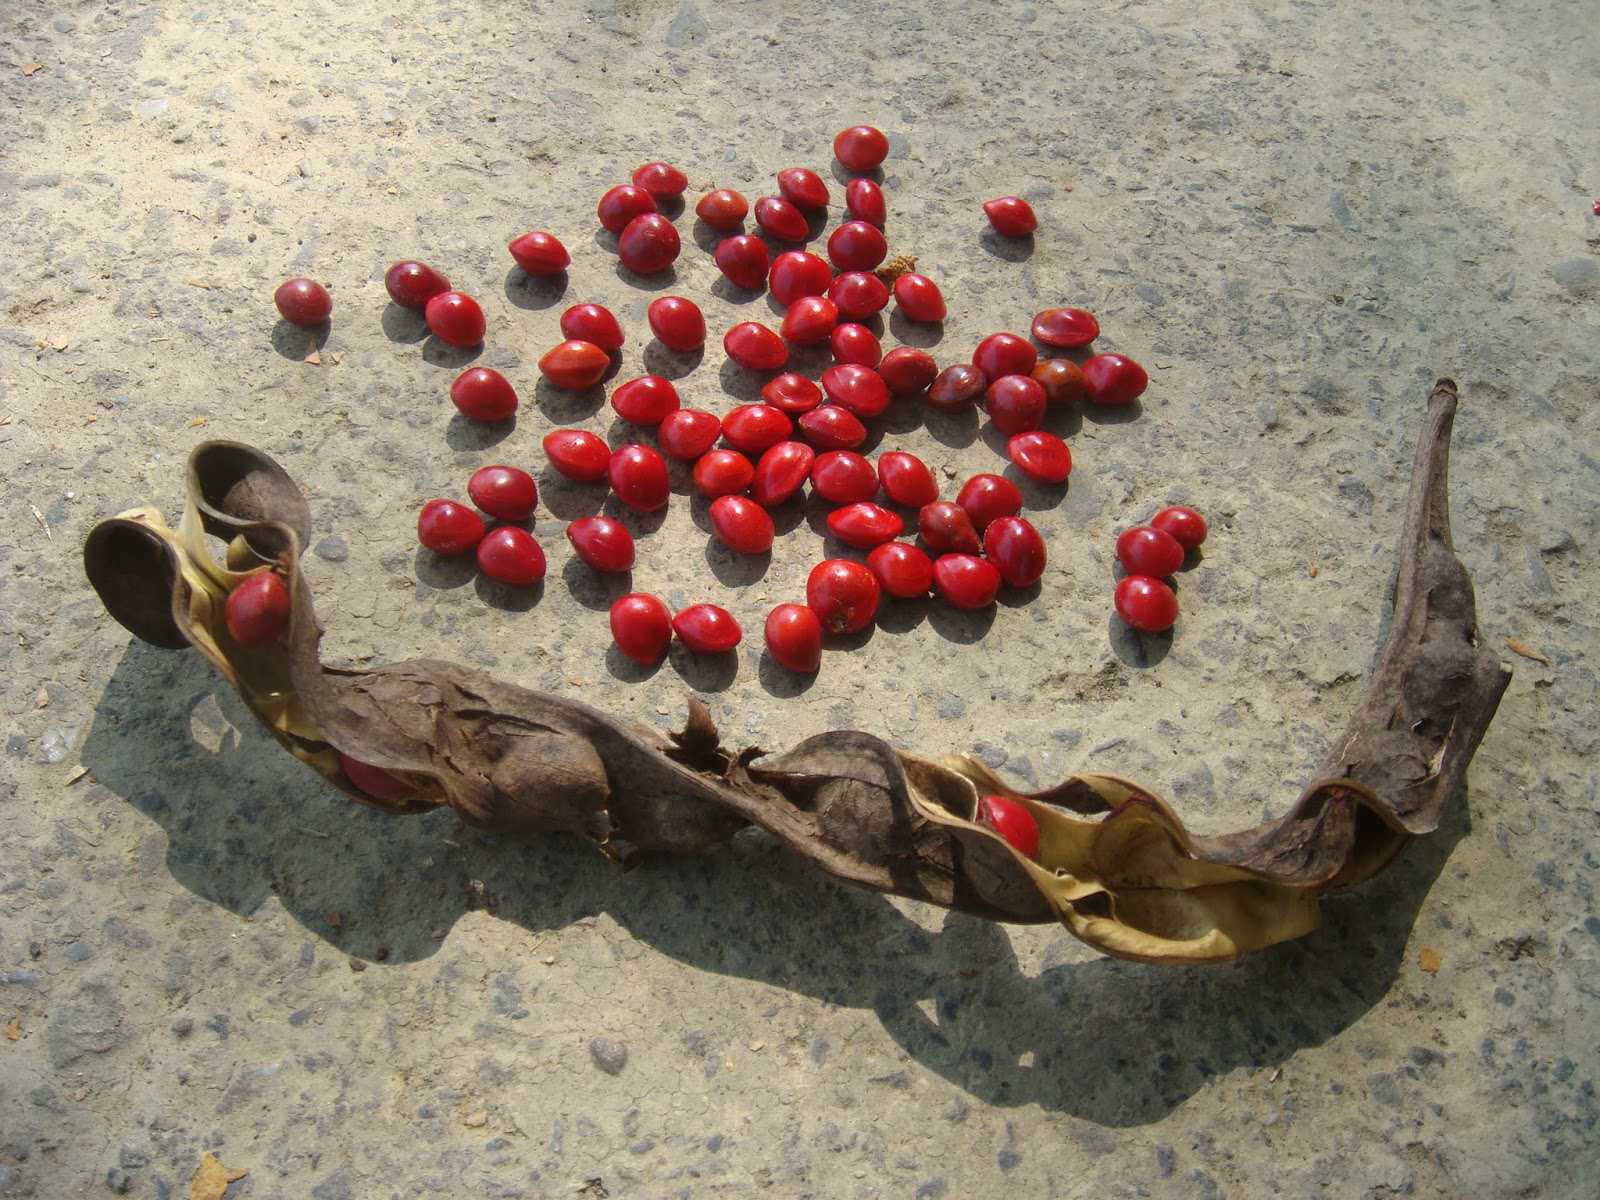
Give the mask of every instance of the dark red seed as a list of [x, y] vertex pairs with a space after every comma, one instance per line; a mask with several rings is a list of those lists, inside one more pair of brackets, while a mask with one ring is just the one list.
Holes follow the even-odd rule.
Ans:
[[829, 201], [829, 191], [823, 179], [815, 172], [806, 168], [794, 167], [781, 170], [777, 173], [777, 181], [781, 195], [798, 207], [804, 209], [816, 209], [825, 208]]
[[819, 668], [822, 648], [822, 625], [815, 612], [805, 605], [787, 603], [776, 606], [769, 612], [764, 625], [764, 638], [768, 652], [779, 665], [801, 674], [812, 674]]
[[1115, 551], [1118, 559], [1130, 575], [1146, 575], [1159, 578], [1173, 575], [1183, 566], [1186, 549], [1169, 533], [1150, 526], [1135, 526], [1122, 532], [1116, 542]]
[[887, 496], [896, 504], [920, 509], [938, 499], [939, 489], [932, 472], [922, 460], [907, 452], [892, 451], [880, 454], [877, 465], [877, 475]]
[[788, 349], [782, 338], [769, 328], [757, 322], [750, 321], [735, 325], [724, 335], [724, 348], [729, 358], [748, 369], [767, 371], [778, 370], [787, 362]]
[[824, 296], [813, 295], [799, 298], [788, 307], [781, 329], [782, 336], [794, 345], [809, 345], [819, 343], [828, 339], [838, 321], [838, 310], [834, 303]]
[[931, 279], [924, 275], [909, 272], [895, 279], [893, 291], [897, 306], [906, 319], [916, 322], [935, 323], [943, 321], [946, 315], [946, 305], [940, 289]]
[[775, 533], [773, 520], [766, 509], [751, 499], [736, 495], [724, 495], [713, 500], [709, 507], [709, 516], [716, 538], [735, 553], [760, 554], [770, 550]]
[[538, 494], [536, 482], [529, 473], [518, 468], [502, 465], [491, 465], [478, 469], [468, 480], [468, 495], [478, 508], [499, 520], [517, 522], [527, 520], [536, 508]]
[[869, 171], [881, 164], [888, 155], [889, 146], [887, 137], [875, 127], [864, 125], [856, 125], [840, 131], [836, 136], [833, 143], [835, 158], [848, 170], [862, 172]]
[[1108, 353], [1095, 356], [1083, 363], [1081, 369], [1084, 376], [1089, 400], [1098, 406], [1122, 406], [1130, 404], [1146, 390], [1149, 378], [1143, 367], [1132, 359], [1120, 354]]
[[642, 188], [631, 185], [616, 185], [603, 194], [597, 206], [597, 216], [602, 227], [614, 234], [620, 235], [629, 223], [638, 216], [657, 212], [657, 205], [653, 196]]
[[554, 386], [569, 390], [582, 391], [597, 384], [611, 365], [611, 358], [604, 350], [592, 343], [577, 338], [560, 343], [545, 353], [538, 362], [539, 370]]
[[427, 301], [424, 309], [425, 321], [430, 331], [443, 342], [456, 347], [469, 347], [482, 343], [487, 323], [481, 308], [473, 298], [459, 291], [446, 291], [437, 294]]
[[1003, 375], [989, 385], [986, 395], [986, 404], [989, 415], [995, 427], [1008, 436], [1035, 430], [1041, 426], [1048, 406], [1044, 388], [1029, 375]]
[[341, 771], [347, 781], [364, 795], [380, 800], [397, 801], [411, 798], [415, 793], [413, 786], [382, 768], [362, 761], [340, 752], [338, 758]]
[[706, 654], [726, 652], [737, 646], [742, 637], [742, 631], [737, 622], [727, 610], [715, 605], [703, 603], [691, 606], [679, 612], [672, 620], [672, 628], [682, 642], [693, 652]]
[[1066, 407], [1088, 398], [1087, 384], [1079, 367], [1068, 359], [1052, 358], [1038, 362], [1030, 376], [1044, 388], [1048, 405], [1054, 407]]
[[426, 264], [412, 260], [404, 260], [391, 265], [386, 273], [385, 286], [392, 300], [400, 306], [417, 310], [424, 309], [428, 300], [439, 293], [449, 290], [449, 281], [444, 275]]
[[957, 364], [946, 368], [936, 377], [929, 390], [926, 401], [930, 408], [945, 412], [956, 413], [970, 409], [984, 393], [987, 383], [981, 371], [969, 364]]
[[451, 386], [451, 400], [462, 414], [474, 420], [489, 422], [502, 420], [512, 415], [518, 407], [519, 400], [511, 384], [498, 372], [490, 368], [477, 367], [468, 369], [456, 377]]
[[847, 323], [836, 326], [830, 333], [830, 346], [835, 362], [855, 364], [869, 368], [875, 368], [882, 358], [881, 344], [873, 333], [863, 325], [856, 323]]
[[882, 228], [886, 221], [886, 206], [883, 193], [878, 184], [869, 179], [858, 178], [851, 181], [846, 187], [846, 209], [852, 217]]
[[506, 525], [489, 532], [478, 544], [476, 554], [478, 567], [486, 575], [502, 583], [513, 586], [530, 586], [543, 578], [546, 571], [546, 560], [542, 547], [532, 535], [518, 526]]
[[295, 277], [281, 283], [274, 293], [274, 302], [283, 319], [299, 327], [312, 328], [324, 323], [331, 314], [332, 303], [331, 296], [321, 284], [304, 277]]
[[878, 313], [887, 305], [890, 294], [887, 285], [873, 274], [865, 272], [847, 272], [836, 277], [828, 287], [827, 294], [834, 301], [843, 317], [859, 321]]
[[1017, 238], [1026, 236], [1034, 231], [1038, 224], [1036, 215], [1027, 201], [1017, 196], [1007, 196], [983, 203], [983, 208], [993, 228], [1003, 236]]
[[851, 450], [833, 450], [817, 455], [811, 469], [811, 483], [813, 492], [833, 504], [852, 504], [869, 500], [878, 493], [879, 479], [871, 463], [863, 456]]
[[564, 338], [590, 342], [608, 353], [619, 350], [624, 343], [625, 337], [619, 322], [609, 309], [597, 304], [587, 303], [573, 306], [564, 311], [558, 323]]
[[1046, 548], [1042, 537], [1034, 526], [1024, 518], [1013, 516], [999, 518], [989, 524], [983, 535], [984, 555], [998, 570], [1005, 583], [1016, 588], [1031, 587], [1042, 576], [1046, 563]]
[[561, 241], [548, 232], [529, 232], [521, 235], [509, 243], [508, 249], [513, 258], [526, 274], [537, 277], [543, 277], [561, 274], [570, 264], [570, 255]]
[[485, 534], [485, 523], [477, 513], [455, 501], [444, 499], [436, 499], [425, 503], [419, 515], [417, 525], [418, 539], [425, 548], [444, 555], [458, 555], [473, 550]]
[[623, 419], [639, 425], [659, 425], [669, 414], [680, 408], [680, 399], [673, 384], [662, 376], [646, 375], [626, 382], [616, 388], [611, 395], [611, 406]]
[[1150, 525], [1169, 534], [1187, 550], [1196, 549], [1204, 542], [1208, 531], [1206, 522], [1202, 515], [1192, 508], [1184, 506], [1171, 506], [1161, 510], [1151, 520]]
[[770, 508], [785, 502], [795, 494], [806, 480], [814, 463], [815, 453], [810, 446], [798, 441], [784, 441], [773, 446], [763, 453], [755, 468], [750, 494], [757, 503]]
[[739, 228], [749, 209], [748, 203], [740, 193], [731, 189], [719, 189], [705, 195], [696, 205], [696, 215], [710, 228], [720, 231], [729, 231]]
[[781, 241], [804, 242], [809, 235], [809, 228], [806, 219], [799, 209], [788, 200], [775, 196], [768, 196], [757, 199], [754, 210], [756, 222], [760, 228], [774, 238]]
[[981, 544], [971, 518], [963, 508], [951, 501], [936, 501], [923, 507], [918, 514], [919, 535], [925, 544], [936, 553], [953, 552], [976, 554], [981, 550]]
[[291, 614], [291, 598], [283, 580], [273, 570], [268, 569], [252, 574], [231, 589], [224, 607], [224, 619], [230, 636], [240, 647], [253, 648], [273, 642], [288, 626]]
[[719, 241], [714, 252], [714, 262], [727, 279], [739, 287], [751, 290], [760, 289], [767, 277], [769, 254], [765, 241], [754, 235], [739, 235]]
[[982, 340], [973, 353], [972, 360], [990, 383], [1003, 376], [1016, 374], [1030, 375], [1037, 363], [1037, 351], [1028, 341], [1014, 334], [1002, 332], [989, 335]]
[[1174, 591], [1159, 579], [1142, 575], [1128, 575], [1117, 583], [1114, 594], [1114, 603], [1117, 614], [1127, 625], [1139, 631], [1153, 633], [1165, 631], [1174, 624], [1179, 614], [1179, 605]]
[[933, 585], [933, 561], [919, 548], [909, 543], [894, 541], [876, 546], [868, 555], [868, 565], [885, 592], [898, 598], [912, 598], [926, 595]]
[[714, 498], [723, 495], [738, 493], [750, 486], [756, 470], [745, 456], [733, 450], [718, 448], [709, 451], [698, 460], [692, 472], [694, 485], [705, 496]]
[[702, 311], [693, 301], [681, 296], [665, 296], [652, 301], [647, 310], [647, 319], [654, 336], [670, 349], [682, 353], [696, 351], [704, 346], [706, 327]]
[[683, 461], [696, 461], [712, 447], [722, 431], [721, 419], [714, 414], [706, 411], [680, 408], [667, 414], [662, 420], [657, 432], [657, 441], [662, 452], [672, 458]]
[[1037, 860], [1040, 840], [1039, 826], [1033, 814], [1017, 800], [1002, 795], [985, 795], [979, 799], [977, 811], [978, 823], [990, 826], [998, 833], [1018, 852], [1031, 859]]
[[889, 392], [883, 378], [869, 366], [846, 362], [826, 368], [822, 376], [822, 386], [829, 399], [860, 417], [868, 418], [881, 414], [889, 404]]
[[797, 421], [803, 437], [817, 449], [852, 449], [866, 440], [867, 430], [858, 418], [846, 408], [836, 404], [828, 404], [801, 415]]
[[657, 199], [677, 197], [685, 191], [688, 181], [684, 172], [671, 164], [658, 161], [642, 165], [633, 172], [632, 181], [634, 185], [645, 190]]
[[1060, 307], [1040, 311], [1033, 319], [1030, 331], [1035, 339], [1047, 345], [1060, 348], [1080, 348], [1093, 342], [1100, 333], [1099, 323], [1093, 314], [1081, 308]]
[[806, 588], [807, 606], [815, 612], [826, 632], [836, 634], [857, 632], [870, 624], [877, 610], [880, 598], [879, 583], [871, 571], [860, 563], [842, 559], [828, 559], [818, 564], [809, 572]]
[[806, 251], [785, 251], [774, 258], [767, 276], [767, 284], [772, 297], [778, 304], [787, 307], [806, 296], [820, 296], [827, 292], [832, 278], [832, 272], [827, 262], [816, 255]]
[[919, 395], [928, 389], [939, 373], [935, 360], [924, 350], [902, 346], [891, 350], [884, 356], [877, 369], [891, 392], [900, 396]]
[[1008, 439], [1007, 452], [1013, 463], [1031, 477], [1045, 483], [1058, 484], [1066, 480], [1072, 469], [1071, 451], [1061, 438], [1047, 431], [1032, 431], [1018, 434]]
[[904, 527], [902, 517], [870, 501], [849, 504], [830, 513], [827, 519], [828, 530], [840, 541], [857, 549], [868, 549], [898, 537]]
[[789, 416], [778, 409], [766, 404], [750, 404], [737, 407], [723, 417], [722, 428], [723, 437], [733, 448], [750, 455], [759, 455], [772, 446], [791, 437], [793, 430], [793, 423]]
[[651, 447], [631, 443], [620, 448], [612, 454], [608, 467], [608, 475], [612, 489], [622, 503], [638, 511], [647, 512], [654, 511], [667, 505], [670, 493], [669, 480], [665, 459]]
[[963, 553], [942, 554], [934, 563], [935, 584], [940, 595], [955, 607], [968, 610], [981, 609], [993, 603], [1002, 581], [1000, 573], [994, 565], [982, 559]]
[[1001, 476], [989, 473], [981, 473], [970, 478], [959, 492], [956, 501], [969, 515], [977, 532], [982, 533], [991, 521], [1003, 516], [1015, 515], [1021, 510], [1023, 497], [1015, 484]]
[[667, 270], [678, 256], [681, 248], [681, 241], [675, 226], [665, 217], [655, 213], [649, 213], [634, 218], [624, 229], [619, 238], [618, 255], [623, 266], [636, 274], [652, 274]]
[[565, 536], [582, 561], [596, 571], [616, 573], [629, 570], [635, 563], [635, 545], [631, 534], [621, 522], [611, 517], [597, 515], [579, 518], [568, 525]]
[[667, 651], [672, 635], [671, 615], [665, 605], [655, 596], [643, 593], [630, 593], [614, 602], [609, 612], [609, 622], [613, 638], [620, 651], [628, 658], [643, 665], [652, 665], [660, 660]]
[[564, 476], [580, 482], [593, 482], [606, 477], [611, 455], [610, 449], [602, 439], [587, 430], [559, 429], [551, 432], [542, 439], [542, 446], [549, 461]]
[[798, 415], [816, 408], [822, 402], [823, 394], [818, 384], [798, 373], [787, 372], [774, 377], [763, 386], [761, 395], [766, 402], [790, 414]]
[[887, 255], [887, 242], [881, 228], [864, 221], [854, 220], [842, 224], [830, 235], [827, 245], [828, 257], [835, 267], [842, 271], [870, 271], [882, 263]]

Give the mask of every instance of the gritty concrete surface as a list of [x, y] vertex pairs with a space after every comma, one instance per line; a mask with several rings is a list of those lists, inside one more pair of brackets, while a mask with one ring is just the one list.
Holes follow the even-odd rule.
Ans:
[[[244, 1172], [229, 1198], [374, 1197], [1592, 1197], [1600, 1033], [1595, 666], [1600, 296], [1600, 30], [1587, 3], [1086, 5], [607, 3], [11, 4], [0, 15], [0, 487], [0, 706], [0, 1197], [186, 1196], [203, 1151]], [[621, 873], [575, 840], [518, 845], [473, 833], [447, 815], [401, 821], [355, 808], [275, 748], [197, 655], [132, 645], [82, 581], [78, 547], [94, 520], [143, 501], [175, 513], [187, 449], [208, 436], [255, 442], [306, 484], [318, 527], [309, 569], [335, 660], [445, 655], [661, 726], [680, 719], [687, 690], [707, 697], [732, 742], [780, 746], [830, 726], [859, 726], [926, 753], [969, 747], [1024, 784], [1087, 768], [1124, 772], [1169, 795], [1198, 830], [1221, 831], [1282, 811], [1357, 697], [1380, 631], [1410, 452], [1428, 385], [1443, 373], [1461, 382], [1453, 488], [1457, 540], [1476, 579], [1483, 636], [1524, 646], [1513, 683], [1446, 826], [1375, 883], [1328, 903], [1319, 933], [1230, 967], [1180, 970], [1102, 960], [1054, 928], [1002, 928], [844, 889], [749, 835], [724, 854]], [[1053, 560], [1041, 588], [978, 617], [900, 604], [806, 684], [764, 662], [755, 636], [724, 664], [682, 657], [644, 673], [607, 654], [606, 587], [573, 562], [559, 528], [603, 499], [544, 472], [538, 527], [552, 570], [536, 597], [517, 597], [415, 551], [414, 509], [493, 460], [543, 468], [538, 438], [562, 423], [616, 433], [602, 390], [574, 398], [535, 386], [533, 367], [569, 302], [609, 303], [628, 328], [620, 379], [650, 368], [675, 376], [689, 403], [724, 411], [756, 385], [720, 353], [721, 330], [770, 306], [721, 284], [690, 213], [673, 276], [625, 278], [592, 218], [597, 194], [655, 156], [756, 197], [782, 166], [829, 168], [832, 131], [865, 119], [891, 132], [889, 237], [943, 283], [952, 311], [941, 332], [887, 323], [886, 340], [930, 343], [943, 364], [1048, 304], [1084, 304], [1154, 378], [1136, 420], [1062, 419], [1078, 464], [1067, 492], [1027, 489]], [[753, 633], [825, 550], [815, 510], [789, 513], [770, 561], [751, 565], [713, 548], [682, 479], [665, 517], [645, 519], [632, 587], [727, 604]], [[1176, 637], [1135, 640], [1108, 618], [1114, 533], [1181, 498], [1212, 518], [1205, 561], [1184, 576]], [[415, 254], [485, 301], [490, 334], [480, 355], [439, 348], [382, 291], [385, 264]], [[897, 406], [880, 441], [924, 454], [950, 483], [1002, 463], [988, 430]], [[525, 401], [513, 428], [474, 429], [452, 415], [446, 386], [468, 359], [508, 370]], [[277, 280], [304, 271], [328, 283], [337, 305], [315, 365], [269, 304]], [[703, 358], [664, 355], [643, 326], [645, 303], [668, 286], [705, 304], [713, 338]], [[524, 228], [553, 229], [576, 255], [565, 281], [528, 286], [503, 249]], [[1032, 198], [1043, 224], [1030, 246], [997, 243], [977, 205], [1011, 190]]]

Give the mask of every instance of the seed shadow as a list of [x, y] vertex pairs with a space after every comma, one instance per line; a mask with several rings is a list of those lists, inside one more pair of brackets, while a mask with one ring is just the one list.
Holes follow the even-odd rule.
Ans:
[[658, 340], [653, 339], [645, 345], [642, 356], [646, 373], [657, 375], [670, 381], [676, 381], [692, 373], [704, 359], [704, 347], [686, 352], [673, 351]]
[[991, 419], [980, 424], [979, 439], [1002, 459], [1009, 461], [1007, 446], [1010, 436], [996, 427]]
[[271, 335], [272, 348], [282, 357], [292, 361], [303, 361], [313, 349], [320, 351], [327, 344], [331, 331], [331, 321], [325, 321], [313, 328], [303, 328], [281, 319], [273, 327]]
[[824, 633], [824, 650], [841, 651], [853, 651], [860, 650], [871, 642], [877, 631], [877, 624], [875, 620], [869, 622], [863, 629], [847, 633]]
[[632, 572], [599, 572], [590, 567], [575, 555], [563, 566], [562, 577], [574, 599], [582, 606], [594, 611], [607, 612], [616, 600], [632, 591]]
[[855, 178], [865, 178], [883, 186], [885, 181], [885, 174], [881, 166], [865, 171], [851, 171], [835, 159], [830, 162], [830, 174], [840, 184], [846, 187]]
[[714, 538], [709, 539], [704, 549], [704, 558], [717, 581], [727, 587], [743, 587], [765, 578], [772, 561], [771, 550], [756, 554], [745, 554], [732, 551]]
[[443, 341], [436, 336], [430, 336], [423, 344], [421, 359], [431, 365], [453, 370], [460, 370], [468, 366], [482, 354], [484, 347], [482, 343], [469, 347], [457, 347]]
[[1098, 425], [1119, 425], [1133, 422], [1142, 415], [1142, 403], [1136, 398], [1131, 404], [1120, 406], [1098, 405], [1087, 403], [1081, 406], [1082, 419]]
[[601, 509], [604, 514], [622, 522], [636, 539], [646, 537], [660, 529], [666, 518], [667, 512], [667, 505], [649, 512], [641, 512], [630, 507], [613, 494], [606, 497], [602, 504]]
[[528, 587], [518, 587], [502, 583], [480, 573], [476, 578], [475, 589], [478, 596], [488, 606], [501, 611], [513, 613], [526, 613], [537, 605], [544, 592], [544, 579], [540, 580]]
[[1007, 262], [1016, 263], [1026, 262], [1033, 256], [1035, 249], [1035, 236], [1031, 232], [1021, 237], [1013, 237], [1003, 236], [991, 228], [982, 233], [979, 240], [981, 247], [993, 257]]
[[526, 311], [539, 311], [551, 308], [562, 300], [569, 286], [569, 277], [567, 271], [547, 276], [530, 276], [521, 267], [514, 266], [507, 272], [503, 287], [504, 294], [510, 303], [517, 308]]
[[720, 273], [710, 288], [712, 294], [719, 299], [734, 305], [746, 305], [752, 303], [765, 293], [765, 286], [753, 289], [741, 287]]
[[875, 621], [886, 633], [895, 634], [908, 633], [928, 620], [933, 604], [931, 597], [896, 598], [885, 595]]
[[464, 451], [483, 450], [496, 445], [505, 440], [516, 428], [517, 420], [515, 415], [493, 422], [477, 421], [457, 412], [451, 416], [445, 431], [445, 441], [453, 450]]
[[969, 407], [953, 413], [924, 406], [924, 424], [931, 436], [943, 445], [956, 449], [967, 448], [977, 439], [980, 425], [977, 407]]
[[675, 640], [669, 651], [668, 660], [678, 675], [695, 691], [705, 693], [717, 693], [727, 690], [734, 682], [738, 669], [738, 654], [733, 650], [711, 654], [697, 654]]
[[957, 644], [970, 645], [982, 640], [992, 627], [996, 614], [996, 606], [990, 605], [980, 610], [962, 610], [943, 602], [930, 606], [928, 617], [929, 624], [940, 637]]
[[437, 591], [448, 591], [457, 589], [472, 581], [478, 574], [474, 555], [470, 553], [459, 555], [443, 555], [419, 546], [413, 556], [413, 566], [417, 581]]
[[656, 663], [645, 665], [628, 658], [614, 643], [608, 647], [605, 657], [606, 669], [613, 677], [623, 682], [634, 683], [644, 682], [659, 673], [666, 661], [665, 657]]
[[575, 481], [550, 466], [538, 476], [539, 502], [554, 516], [566, 522], [597, 513], [608, 494], [608, 485], [605, 479], [589, 482]]
[[1018, 609], [1027, 607], [1035, 602], [1041, 593], [1043, 585], [1038, 581], [1024, 588], [1018, 588], [1003, 584], [997, 596], [996, 603], [1005, 607]]
[[911, 432], [923, 426], [926, 407], [919, 396], [893, 396], [888, 407], [875, 421], [875, 427], [886, 434], [901, 434]]
[[779, 664], [768, 651], [763, 651], [758, 664], [758, 680], [761, 686], [768, 694], [781, 699], [791, 699], [802, 695], [813, 687], [817, 678], [817, 673], [805, 674], [795, 672]]
[[675, 267], [670, 266], [660, 271], [643, 274], [632, 271], [619, 261], [615, 268], [616, 277], [626, 284], [650, 292], [660, 292], [674, 287], [679, 282]]
[[743, 403], [753, 403], [761, 400], [761, 390], [768, 378], [767, 373], [750, 370], [727, 358], [719, 369], [719, 383], [724, 393]]
[[1070, 490], [1070, 478], [1059, 484], [1047, 483], [1033, 478], [1014, 464], [1008, 464], [1001, 473], [1002, 477], [1013, 483], [1023, 495], [1023, 508], [1027, 511], [1048, 511], [1059, 507], [1066, 499]]
[[550, 420], [559, 425], [566, 425], [594, 415], [604, 405], [606, 398], [605, 388], [598, 384], [581, 392], [557, 387], [542, 375], [535, 385], [533, 401], [535, 406]]
[[939, 345], [944, 339], [944, 322], [921, 322], [911, 321], [897, 309], [889, 316], [889, 329], [899, 344], [925, 349]]
[[782, 369], [815, 379], [819, 378], [824, 371], [835, 364], [829, 343], [825, 341], [814, 345], [791, 346], [788, 361]]
[[602, 227], [596, 229], [592, 236], [592, 242], [595, 246], [613, 257], [617, 256], [619, 244], [619, 237]]
[[685, 212], [686, 203], [683, 194], [665, 197], [656, 196], [657, 211], [670, 221], [674, 221]]
[[1125, 665], [1137, 669], [1148, 669], [1157, 665], [1167, 657], [1173, 643], [1173, 633], [1170, 629], [1161, 633], [1142, 633], [1130, 627], [1113, 611], [1108, 616], [1108, 637], [1112, 650]]
[[768, 510], [774, 521], [775, 537], [782, 537], [797, 528], [806, 517], [806, 509], [802, 491], [797, 493], [782, 503]]
[[380, 323], [382, 331], [389, 341], [399, 344], [413, 344], [420, 341], [428, 335], [428, 328], [421, 310], [407, 308], [390, 301], [381, 314]]
[[1043, 428], [1047, 431], [1055, 434], [1065, 441], [1081, 432], [1083, 421], [1083, 414], [1078, 404], [1049, 405], [1046, 411]]
[[725, 231], [715, 230], [697, 216], [691, 231], [691, 238], [697, 246], [708, 254], [714, 254], [717, 244], [725, 237], [739, 236], [743, 231], [743, 224], [737, 229]]
[[825, 207], [821, 209], [808, 210], [804, 209], [800, 210], [805, 218], [808, 232], [805, 241], [809, 243], [817, 239], [826, 230], [830, 217], [829, 209]]
[[[1203, 547], [1186, 548], [1184, 562], [1179, 569], [1179, 573], [1186, 573], [1202, 565], [1205, 559]], [[1175, 588], [1178, 581], [1174, 581]]]

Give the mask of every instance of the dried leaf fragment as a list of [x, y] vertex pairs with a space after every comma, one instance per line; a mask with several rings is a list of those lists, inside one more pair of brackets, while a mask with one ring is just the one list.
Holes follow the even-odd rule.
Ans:
[[207, 418], [200, 416], [192, 418], [187, 424], [191, 428], [201, 427], [207, 424]]
[[230, 1184], [245, 1177], [249, 1173], [243, 1169], [228, 1168], [210, 1152], [205, 1152], [191, 1179], [189, 1200], [221, 1200]]
[[20, 1039], [22, 1030], [22, 1022], [20, 1014], [11, 1019], [4, 1027], [4, 1035], [7, 1040], [15, 1042]]
[[1421, 970], [1428, 973], [1437, 973], [1442, 965], [1442, 954], [1437, 950], [1430, 947], [1422, 947], [1419, 952], [1418, 963]]
[[21, 72], [25, 77], [30, 77], [37, 73], [43, 69], [43, 64], [36, 62], [30, 62], [22, 65]]
[[317, 347], [313, 345], [306, 354], [303, 361], [312, 365], [321, 365], [321, 357]]
[[897, 255], [881, 265], [873, 272], [880, 280], [887, 284], [891, 284], [902, 275], [914, 272], [916, 265], [916, 257], [909, 255]]
[[1519, 639], [1507, 637], [1506, 642], [1507, 648], [1518, 655], [1541, 663], [1547, 666], [1553, 665], [1552, 660], [1541, 652]]

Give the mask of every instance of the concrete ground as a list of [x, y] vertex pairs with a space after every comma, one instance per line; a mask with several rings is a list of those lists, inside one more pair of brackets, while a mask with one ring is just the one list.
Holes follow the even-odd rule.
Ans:
[[[0, 13], [0, 637], [0, 712], [0, 1197], [205, 1196], [256, 1200], [391, 1197], [1587, 1197], [1596, 1194], [1600, 952], [1595, 602], [1600, 375], [1600, 31], [1589, 3], [769, 5], [742, 2], [11, 4]], [[1321, 932], [1222, 969], [1145, 967], [1098, 958], [1055, 927], [1003, 928], [842, 888], [750, 835], [725, 854], [622, 873], [574, 840], [516, 844], [476, 834], [445, 814], [403, 821], [356, 809], [276, 748], [198, 656], [133, 644], [84, 583], [78, 549], [96, 519], [146, 501], [175, 514], [188, 447], [215, 436], [261, 445], [305, 483], [318, 527], [309, 569], [335, 660], [443, 655], [664, 726], [699, 692], [734, 743], [780, 747], [826, 727], [857, 726], [928, 754], [969, 747], [1025, 785], [1092, 768], [1138, 777], [1210, 833], [1283, 811], [1357, 696], [1381, 627], [1412, 442], [1435, 376], [1461, 382], [1453, 490], [1457, 543], [1477, 582], [1480, 625], [1517, 673], [1446, 826], [1373, 884], [1329, 902]], [[1136, 420], [1062, 419], [1078, 465], [1066, 493], [1028, 490], [1053, 559], [1040, 591], [973, 619], [934, 604], [898, 606], [804, 683], [764, 661], [756, 634], [767, 606], [794, 597], [825, 546], [811, 512], [756, 566], [714, 549], [682, 485], [662, 520], [644, 521], [633, 587], [729, 605], [753, 636], [722, 665], [679, 656], [646, 674], [607, 654], [606, 589], [572, 561], [560, 525], [600, 499], [545, 472], [538, 438], [558, 424], [612, 430], [600, 392], [576, 398], [537, 387], [533, 368], [567, 303], [611, 304], [629, 331], [620, 377], [662, 369], [693, 403], [724, 412], [753, 382], [721, 354], [721, 330], [770, 306], [721, 284], [691, 212], [673, 277], [624, 279], [592, 216], [599, 192], [653, 157], [756, 197], [786, 165], [831, 169], [832, 132], [860, 120], [888, 130], [889, 240], [942, 282], [952, 310], [941, 332], [887, 322], [886, 340], [929, 343], [942, 364], [1050, 304], [1085, 305], [1153, 377]], [[415, 550], [414, 510], [494, 460], [541, 468], [549, 578], [535, 600], [479, 583]], [[1172, 639], [1134, 639], [1109, 616], [1113, 537], [1171, 498], [1202, 508], [1214, 530]], [[440, 349], [384, 297], [383, 268], [404, 255], [431, 260], [486, 304], [490, 336], [477, 357]], [[948, 482], [1004, 464], [984, 428], [897, 407], [880, 442], [924, 454]], [[451, 415], [447, 384], [467, 359], [506, 369], [524, 395], [514, 430], [472, 428]], [[651, 347], [643, 308], [666, 286], [704, 304], [713, 336], [701, 361]], [[318, 354], [271, 309], [274, 284], [298, 272], [328, 283], [336, 312]], [[575, 253], [566, 281], [529, 287], [503, 249], [526, 228], [553, 229]], [[1042, 228], [1022, 247], [987, 234], [979, 202], [1011, 191], [1031, 198]]]

